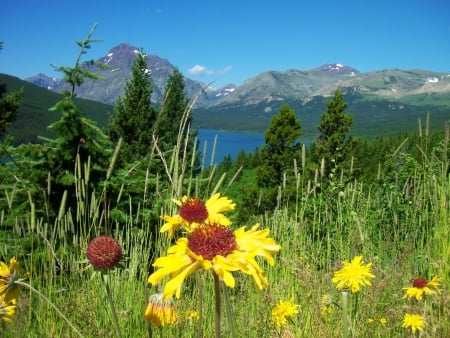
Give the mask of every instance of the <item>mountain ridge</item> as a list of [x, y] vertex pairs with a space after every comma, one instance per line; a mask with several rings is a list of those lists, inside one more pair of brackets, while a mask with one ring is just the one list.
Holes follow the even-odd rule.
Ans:
[[[450, 92], [450, 74], [441, 72], [417, 70], [385, 69], [362, 73], [352, 67], [337, 63], [335, 64], [326, 64], [307, 70], [290, 69], [283, 71], [266, 71], [246, 80], [239, 86], [232, 84], [216, 89], [207, 85], [184, 76], [186, 94], [191, 98], [197, 97], [196, 107], [211, 107], [222, 104], [234, 104], [239, 103], [244, 106], [295, 98], [307, 101], [316, 96], [328, 97], [333, 95], [334, 91], [339, 88], [385, 97], [398, 98], [408, 95], [437, 92]], [[107, 81], [97, 81], [87, 80], [78, 90], [78, 96], [102, 102], [108, 104], [114, 104], [119, 96], [123, 94], [126, 80], [131, 76], [131, 69], [135, 54], [141, 50], [127, 43], [122, 43], [110, 49], [108, 53], [96, 60], [110, 67], [105, 70], [93, 65], [88, 66], [90, 70], [98, 72]], [[154, 54], [147, 54], [147, 63], [154, 86], [152, 101], [161, 102], [168, 77], [175, 68], [169, 61]], [[64, 87], [64, 81], [51, 77], [47, 77], [41, 73], [26, 80], [54, 91], [61, 91]]]

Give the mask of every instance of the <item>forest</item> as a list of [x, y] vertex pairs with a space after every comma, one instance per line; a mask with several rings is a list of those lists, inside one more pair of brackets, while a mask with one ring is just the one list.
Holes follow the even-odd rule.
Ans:
[[25, 93], [23, 89], [7, 93], [5, 84], [0, 86], [0, 333], [1, 337], [397, 337], [401, 336], [450, 337], [449, 309], [450, 255], [450, 129], [447, 122], [439, 128], [430, 128], [430, 115], [418, 117], [416, 130], [368, 139], [351, 135], [354, 116], [345, 112], [348, 105], [339, 89], [325, 104], [317, 128], [317, 138], [307, 145], [299, 141], [303, 131], [302, 121], [288, 104], [283, 105], [267, 125], [264, 145], [251, 153], [240, 152], [235, 159], [228, 155], [217, 165], [209, 166], [202, 160], [192, 113], [195, 98], [190, 101], [184, 92], [183, 75], [176, 69], [166, 83], [164, 101], [158, 105], [151, 102], [152, 76], [146, 71], [144, 50], [138, 53], [124, 91], [104, 129], [82, 114], [75, 99], [77, 88], [87, 79], [98, 79], [98, 75], [84, 67], [84, 58], [94, 41], [95, 25], [84, 40], [77, 41], [80, 51], [73, 66], [57, 67], [71, 87], [49, 109], [60, 117], [47, 127], [55, 137], [40, 137], [40, 142], [15, 144], [6, 129], [16, 118]]

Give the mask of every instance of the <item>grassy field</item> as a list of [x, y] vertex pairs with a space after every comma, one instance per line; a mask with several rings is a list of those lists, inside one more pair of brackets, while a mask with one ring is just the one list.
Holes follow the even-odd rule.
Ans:
[[[323, 192], [299, 188], [307, 185], [301, 173], [297, 174], [297, 200], [281, 206], [272, 214], [258, 217], [253, 223], [230, 225], [234, 231], [244, 225], [248, 231], [257, 221], [282, 248], [273, 254], [274, 266], [256, 257], [269, 283], [268, 288], [258, 289], [251, 276], [241, 271], [232, 272], [236, 282], [235, 288], [228, 288], [220, 281], [221, 316], [217, 316], [214, 270], [199, 270], [184, 280], [180, 299], [174, 299], [175, 322], [160, 328], [146, 321], [144, 317], [148, 296], [159, 291], [147, 283], [152, 264], [158, 257], [166, 255], [168, 247], [173, 244], [166, 234], [158, 231], [164, 223], [147, 224], [136, 218], [135, 210], [130, 210], [128, 220], [109, 233], [122, 246], [123, 256], [119, 266], [105, 273], [96, 272], [85, 256], [91, 238], [105, 233], [105, 215], [102, 210], [104, 194], [91, 192], [87, 188], [89, 168], [78, 171], [79, 205], [76, 211], [66, 211], [63, 206], [58, 217], [52, 224], [35, 216], [34, 203], [30, 197], [29, 214], [17, 221], [14, 228], [0, 230], [0, 257], [8, 266], [10, 258], [15, 256], [24, 273], [29, 273], [22, 288], [11, 323], [0, 323], [0, 337], [184, 337], [217, 337], [218, 317], [221, 337], [450, 337], [450, 309], [449, 305], [450, 261], [450, 182], [448, 156], [446, 147], [444, 156], [424, 155], [422, 163], [417, 163], [405, 184], [388, 184], [370, 187], [356, 181], [344, 185], [338, 178]], [[160, 215], [175, 215], [180, 211], [171, 198], [179, 199], [184, 195], [200, 196], [205, 201], [216, 192], [226, 192], [226, 188], [209, 176], [210, 184], [199, 184], [202, 176], [183, 178], [176, 166], [170, 171], [173, 184], [171, 190], [160, 192], [163, 203]], [[374, 277], [360, 276], [361, 270], [350, 271], [350, 277], [359, 278], [361, 289], [357, 292], [337, 289], [332, 277], [357, 256], [362, 256], [362, 263]], [[433, 294], [426, 294], [422, 300], [404, 298], [405, 288], [419, 285], [416, 278], [423, 278], [430, 282], [435, 276], [439, 281], [437, 288], [428, 285]], [[272, 311], [281, 301], [287, 301], [293, 311], [284, 313], [286, 321], [277, 327], [272, 319]], [[406, 314], [422, 315], [423, 323], [413, 335], [411, 327], [401, 327]], [[2, 210], [2, 218], [14, 209], [14, 187], [2, 193], [10, 200], [9, 209]], [[224, 213], [232, 220], [234, 211]], [[146, 193], [143, 186], [143, 202]]]

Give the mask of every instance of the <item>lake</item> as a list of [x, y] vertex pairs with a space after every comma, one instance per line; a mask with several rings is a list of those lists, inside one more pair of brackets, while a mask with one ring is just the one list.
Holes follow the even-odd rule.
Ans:
[[204, 147], [206, 143], [206, 157], [205, 164], [208, 165], [211, 163], [211, 157], [215, 138], [217, 135], [217, 139], [214, 158], [214, 163], [217, 164], [221, 162], [226, 155], [230, 155], [234, 160], [238, 153], [242, 150], [247, 153], [253, 153], [257, 147], [260, 148], [265, 143], [264, 134], [233, 132], [211, 129], [199, 129], [198, 135], [199, 145], [199, 149], [203, 154]]

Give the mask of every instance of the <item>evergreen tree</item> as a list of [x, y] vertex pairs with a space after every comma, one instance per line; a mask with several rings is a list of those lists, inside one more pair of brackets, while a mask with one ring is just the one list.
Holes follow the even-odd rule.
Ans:
[[84, 68], [80, 58], [91, 46], [91, 42], [96, 41], [91, 39], [95, 26], [94, 26], [84, 41], [76, 41], [81, 50], [73, 67], [57, 67], [56, 70], [64, 72], [64, 78], [71, 87], [71, 91], [64, 91], [64, 98], [50, 109], [61, 114], [61, 119], [52, 124], [48, 128], [56, 133], [57, 139], [41, 138], [43, 144], [24, 144], [17, 149], [19, 156], [17, 162], [26, 178], [36, 187], [40, 187], [44, 191], [50, 192], [49, 198], [51, 211], [56, 212], [59, 208], [64, 194], [66, 194], [66, 208], [70, 207], [75, 208], [77, 195], [76, 189], [76, 169], [78, 164], [83, 165], [90, 164], [89, 183], [93, 191], [104, 180], [109, 163], [111, 151], [111, 146], [107, 137], [96, 125], [94, 121], [84, 117], [75, 104], [73, 100], [75, 96], [75, 88], [83, 83], [86, 78], [99, 79], [98, 75]]
[[268, 188], [265, 194], [267, 207], [272, 207], [276, 205], [276, 194], [279, 186], [283, 183], [285, 173], [288, 178], [292, 178], [295, 158], [298, 164], [301, 157], [301, 147], [298, 139], [301, 135], [301, 121], [295, 117], [295, 112], [286, 104], [280, 108], [278, 113], [272, 118], [270, 127], [265, 133], [265, 143], [261, 149], [261, 164], [257, 169], [256, 173], [258, 186]]
[[127, 80], [124, 95], [118, 98], [114, 111], [114, 117], [110, 120], [106, 129], [111, 141], [116, 142], [121, 138], [123, 139], [122, 147], [118, 159], [119, 165], [123, 166], [126, 163], [130, 163], [140, 159], [149, 154], [156, 115], [155, 109], [151, 105], [151, 96], [153, 91], [153, 87], [150, 76], [150, 72], [147, 68], [146, 56], [141, 50], [133, 64], [131, 78]]
[[22, 102], [23, 98], [23, 89], [18, 90], [10, 93], [6, 95], [6, 85], [2, 83], [0, 86], [0, 140], [4, 135], [8, 126], [17, 119], [18, 110]]
[[324, 176], [327, 177], [332, 170], [342, 169], [351, 155], [351, 151], [355, 141], [348, 135], [353, 122], [353, 116], [344, 112], [348, 104], [344, 101], [342, 92], [336, 89], [333, 99], [326, 103], [327, 111], [321, 114], [321, 121], [318, 126], [320, 134], [314, 148], [316, 160], [320, 165], [322, 158], [325, 162], [325, 168]]
[[262, 164], [257, 171], [257, 181], [260, 186], [270, 188], [277, 187], [282, 183], [284, 173], [288, 170], [293, 169], [294, 165], [293, 163], [294, 159], [300, 160], [301, 148], [298, 139], [302, 133], [300, 120], [295, 117], [295, 112], [286, 104], [280, 108], [278, 113], [272, 118], [270, 127], [265, 133], [265, 144], [261, 149], [261, 160]]
[[[182, 160], [184, 157], [190, 163], [195, 148], [194, 144], [198, 131], [192, 129], [192, 112], [189, 103], [190, 101], [185, 92], [185, 86], [182, 73], [176, 68], [169, 77], [165, 87], [164, 96], [164, 101], [159, 114], [159, 120], [157, 124], [158, 145], [163, 153], [167, 155], [171, 153], [174, 149], [178, 149], [178, 159]], [[198, 154], [195, 154], [194, 168], [199, 164]]]
[[[16, 120], [19, 108], [22, 102], [23, 98], [23, 89], [16, 91], [10, 93], [5, 96], [7, 89], [5, 84], [0, 83], [0, 139], [5, 135], [6, 129], [10, 124]], [[0, 40], [0, 52], [3, 48], [3, 42], [4, 41]]]

